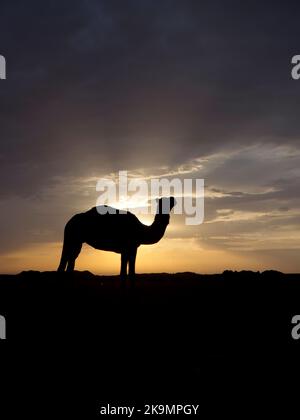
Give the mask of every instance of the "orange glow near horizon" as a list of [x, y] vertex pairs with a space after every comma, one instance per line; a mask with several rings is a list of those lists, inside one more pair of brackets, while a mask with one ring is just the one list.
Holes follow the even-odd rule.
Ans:
[[[279, 261], [275, 258], [255, 258], [245, 253], [214, 249], [202, 249], [199, 243], [191, 239], [174, 239], [164, 238], [160, 243], [148, 246], [141, 246], [138, 251], [136, 267], [137, 273], [167, 272], [171, 273], [189, 271], [199, 273], [219, 273], [225, 270], [246, 270], [261, 271], [269, 269], [273, 269], [285, 272], [292, 272], [296, 270], [283, 260]], [[51, 243], [37, 244], [0, 256], [1, 273], [14, 274], [26, 270], [49, 271], [56, 271], [59, 262], [62, 243]], [[76, 270], [89, 270], [95, 274], [110, 275], [115, 275], [119, 273], [120, 265], [120, 255], [115, 253], [96, 250], [84, 244], [80, 255], [76, 261]]]

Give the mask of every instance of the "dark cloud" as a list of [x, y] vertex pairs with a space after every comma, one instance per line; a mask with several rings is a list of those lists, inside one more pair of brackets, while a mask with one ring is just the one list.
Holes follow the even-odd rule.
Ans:
[[290, 77], [290, 56], [298, 51], [297, 4], [283, 7], [281, 3], [252, 3], [251, 8], [236, 2], [208, 2], [98, 1], [52, 2], [48, 4], [32, 1], [24, 3], [14, 1], [4, 3], [1, 15], [1, 48], [8, 61], [8, 80], [1, 84], [2, 167], [6, 174], [10, 167], [18, 179], [10, 186], [15, 192], [24, 192], [26, 185], [17, 183], [21, 176], [29, 179], [26, 183], [44, 184], [48, 180], [46, 175], [38, 177], [30, 163], [40, 164], [49, 178], [54, 173], [96, 171], [103, 165], [116, 169], [121, 166], [135, 166], [138, 159], [142, 165], [151, 165], [153, 158], [170, 163], [211, 151], [230, 143], [237, 144], [266, 140], [274, 142], [297, 142], [299, 137], [297, 114], [300, 87]]

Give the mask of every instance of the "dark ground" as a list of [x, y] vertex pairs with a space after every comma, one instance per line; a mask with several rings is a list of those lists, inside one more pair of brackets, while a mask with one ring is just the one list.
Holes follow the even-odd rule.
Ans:
[[[22, 410], [22, 414], [38, 410], [69, 415], [80, 412], [87, 418], [96, 413], [99, 401], [118, 402], [139, 401], [162, 403], [195, 401], [212, 414], [221, 408], [223, 413], [232, 411], [235, 399], [252, 398], [263, 385], [264, 372], [269, 380], [278, 378], [284, 362], [289, 362], [299, 354], [300, 343], [291, 337], [291, 318], [300, 312], [300, 274], [288, 275], [270, 271], [262, 273], [242, 272], [226, 272], [221, 275], [198, 275], [191, 273], [138, 275], [134, 288], [129, 282], [124, 288], [117, 277], [96, 276], [88, 272], [76, 272], [72, 275], [49, 272], [24, 272], [15, 276], [4, 275], [0, 277], [0, 314], [7, 318], [7, 340], [0, 342], [3, 349], [2, 364], [7, 372], [5, 386], [7, 394], [17, 395], [18, 404], [9, 405], [11, 412]], [[249, 375], [256, 381], [252, 395], [242, 393], [243, 385]]]

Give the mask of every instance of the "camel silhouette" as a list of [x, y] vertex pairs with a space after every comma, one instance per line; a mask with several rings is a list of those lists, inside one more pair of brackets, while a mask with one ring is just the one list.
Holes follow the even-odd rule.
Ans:
[[129, 212], [122, 212], [109, 206], [102, 206], [94, 207], [86, 212], [74, 215], [66, 224], [64, 232], [64, 240], [60, 264], [57, 271], [67, 271], [72, 272], [74, 269], [75, 261], [79, 254], [83, 243], [86, 243], [95, 248], [101, 250], [116, 252], [121, 254], [121, 265], [120, 274], [121, 278], [126, 278], [127, 274], [127, 269], [129, 266], [129, 277], [135, 277], [135, 265], [137, 249], [140, 245], [157, 243], [163, 236], [169, 223], [170, 216], [169, 214], [176, 203], [174, 197], [167, 198], [159, 198], [154, 222], [149, 226], [142, 224], [135, 215]]

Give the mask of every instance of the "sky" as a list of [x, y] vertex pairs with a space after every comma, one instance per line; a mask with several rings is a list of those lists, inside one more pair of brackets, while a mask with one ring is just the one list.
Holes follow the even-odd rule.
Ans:
[[[291, 78], [291, 57], [300, 53], [299, 2], [255, 1], [246, 4], [240, 1], [110, 0], [50, 1], [2, 1], [0, 20], [0, 52], [7, 60], [7, 80], [0, 80], [0, 272], [14, 273], [24, 270], [55, 270], [59, 262], [64, 225], [73, 214], [85, 211], [97, 204], [97, 179], [114, 176], [121, 170], [142, 178], [171, 176], [205, 179], [205, 215], [203, 225], [186, 226], [183, 217], [173, 214], [165, 236], [157, 245], [140, 247], [137, 262], [137, 272], [161, 272], [192, 271], [207, 273], [246, 269], [259, 270], [274, 269], [287, 272], [300, 272], [300, 222], [300, 128], [299, 124], [300, 82]], [[118, 254], [97, 251], [85, 245], [75, 268], [106, 274], [116, 274], [119, 270]]]

